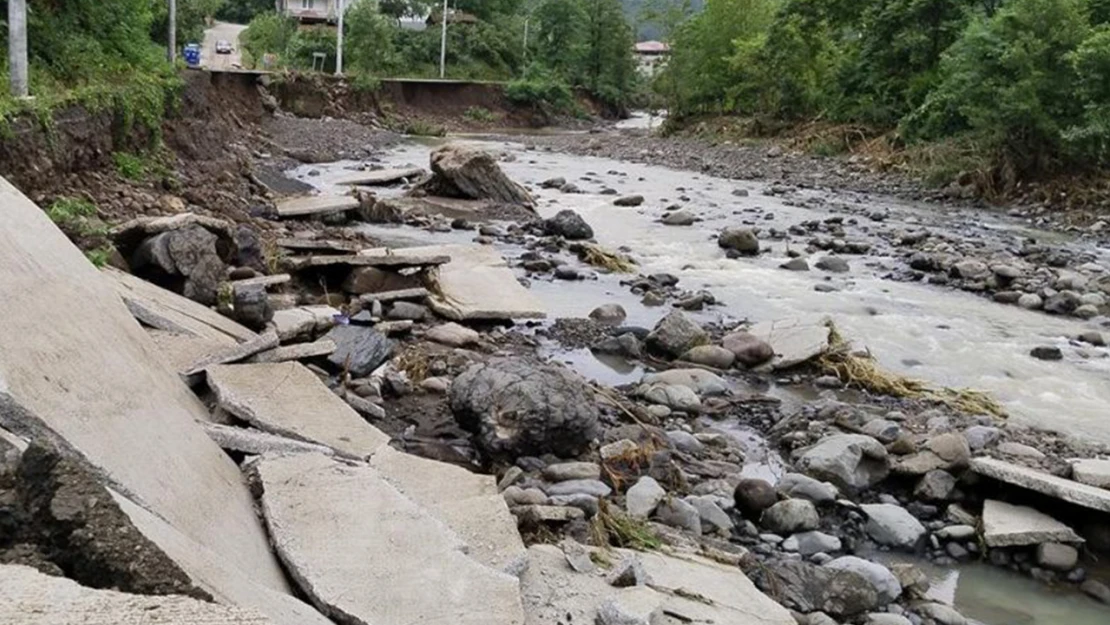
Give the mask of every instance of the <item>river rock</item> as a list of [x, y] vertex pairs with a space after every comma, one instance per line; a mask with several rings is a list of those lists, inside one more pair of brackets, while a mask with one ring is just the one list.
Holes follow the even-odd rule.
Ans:
[[1030, 351], [1030, 355], [1034, 358], [1041, 360], [1052, 361], [1063, 360], [1063, 354], [1060, 348], [1055, 346], [1037, 346]]
[[964, 436], [971, 450], [979, 450], [989, 446], [998, 441], [1001, 436], [1001, 429], [989, 426], [976, 425], [968, 428], [964, 432]]
[[560, 211], [553, 217], [544, 221], [544, 231], [547, 235], [560, 236], [568, 240], [585, 240], [593, 238], [594, 233], [591, 227], [579, 214], [571, 210], [567, 209]]
[[511, 507], [531, 505], [546, 505], [548, 502], [548, 497], [544, 492], [536, 488], [523, 488], [513, 485], [504, 489], [502, 495], [508, 505]]
[[736, 362], [748, 367], [754, 367], [764, 363], [774, 357], [775, 353], [771, 345], [759, 338], [747, 332], [735, 332], [725, 336], [722, 340], [723, 347], [734, 354]]
[[425, 319], [429, 316], [428, 308], [420, 304], [409, 302], [399, 301], [391, 304], [386, 314], [387, 318], [393, 320], [406, 320], [419, 321]]
[[612, 202], [615, 206], [626, 207], [633, 207], [642, 205], [646, 199], [641, 195], [630, 195], [618, 198]]
[[454, 380], [449, 395], [451, 408], [459, 425], [475, 434], [477, 446], [489, 455], [514, 457], [551, 453], [563, 457], [576, 456], [597, 436], [599, 414], [592, 391], [581, 378], [560, 365], [543, 363], [521, 358], [497, 358], [472, 366]]
[[815, 263], [816, 267], [824, 271], [836, 273], [844, 273], [850, 270], [848, 262], [842, 258], [835, 256], [824, 256]]
[[1001, 454], [1036, 460], [1044, 459], [1046, 455], [1035, 447], [1011, 441], [1007, 441], [999, 444], [996, 449]]
[[657, 625], [664, 620], [663, 606], [663, 597], [656, 591], [645, 586], [634, 586], [625, 588], [601, 601], [597, 609], [596, 625]]
[[1074, 546], [1057, 543], [1043, 543], [1037, 546], [1036, 555], [1036, 560], [1039, 565], [1047, 569], [1060, 572], [1068, 572], [1078, 564], [1078, 551]]
[[563, 481], [553, 484], [544, 485], [543, 489], [549, 497], [567, 496], [572, 495], [585, 494], [594, 497], [608, 497], [612, 491], [609, 486], [597, 479], [575, 479], [573, 480]]
[[920, 614], [935, 621], [939, 625], [968, 625], [968, 620], [952, 607], [939, 603], [930, 602], [916, 605], [915, 608]]
[[661, 384], [683, 386], [692, 390], [700, 396], [722, 395], [729, 391], [729, 383], [714, 373], [700, 369], [671, 369], [661, 372], [648, 374], [643, 377], [642, 383], [650, 385]]
[[567, 184], [566, 178], [561, 177], [555, 177], [544, 180], [541, 184], [540, 187], [547, 189], [558, 189]]
[[919, 481], [914, 490], [914, 496], [925, 501], [941, 502], [950, 500], [957, 483], [957, 479], [947, 472], [939, 469], [926, 473]]
[[831, 483], [820, 481], [799, 473], [788, 473], [781, 478], [777, 486], [777, 490], [788, 497], [807, 499], [816, 503], [826, 503], [834, 501], [839, 495], [837, 487]]
[[664, 524], [686, 530], [697, 535], [701, 535], [701, 516], [697, 509], [689, 503], [676, 497], [670, 497], [661, 501], [656, 508], [655, 515]]
[[760, 248], [759, 239], [755, 233], [751, 228], [741, 227], [735, 228], [727, 228], [721, 232], [718, 238], [718, 245], [722, 248], [742, 255], [755, 256], [759, 254]]
[[913, 625], [913, 622], [907, 618], [898, 614], [888, 613], [869, 613], [864, 621], [864, 625]]
[[855, 492], [869, 488], [884, 479], [888, 474], [887, 453], [882, 444], [868, 436], [852, 434], [841, 434], [827, 437], [810, 447], [802, 450], [796, 466], [806, 474], [817, 479], [829, 481], [846, 491]]
[[690, 350], [681, 356], [681, 360], [718, 369], [729, 369], [732, 365], [736, 358], [735, 354], [726, 348], [714, 345], [701, 345]]
[[786, 534], [802, 531], [816, 530], [819, 522], [819, 516], [813, 503], [803, 499], [788, 499], [777, 503], [765, 510], [761, 518], [761, 524], [766, 528], [774, 532]]
[[694, 435], [681, 430], [670, 430], [665, 433], [668, 440], [676, 449], [685, 453], [697, 455], [703, 452], [705, 448], [705, 444]]
[[1106, 346], [1107, 342], [1103, 334], [1096, 330], [1090, 330], [1082, 333], [1077, 337], [1080, 342], [1099, 347]]
[[800, 257], [791, 259], [779, 265], [780, 268], [793, 271], [809, 271], [809, 265], [805, 259]]
[[666, 496], [666, 492], [655, 479], [648, 476], [642, 476], [626, 493], [625, 507], [630, 516], [641, 519], [648, 518], [655, 510], [659, 503]]
[[921, 598], [925, 596], [929, 590], [931, 586], [930, 578], [922, 569], [912, 563], [905, 562], [891, 564], [889, 568], [901, 586], [904, 594], [909, 597]]
[[535, 201], [524, 188], [507, 177], [498, 165], [493, 155], [487, 152], [457, 144], [448, 144], [434, 150], [429, 157], [433, 177], [420, 186], [431, 195], [472, 199], [492, 200], [496, 202], [533, 207]]
[[967, 440], [962, 434], [950, 432], [930, 438], [925, 445], [926, 449], [911, 455], [901, 460], [895, 467], [895, 472], [911, 475], [924, 475], [930, 471], [940, 469], [949, 470], [967, 468], [970, 458], [970, 447]]
[[775, 488], [769, 483], [764, 480], [752, 478], [744, 478], [738, 483], [734, 491], [735, 507], [744, 517], [753, 520], [758, 520], [763, 512], [777, 502], [778, 498]]
[[129, 260], [132, 270], [138, 275], [156, 283], [168, 286], [177, 286], [185, 297], [209, 306], [216, 304], [220, 284], [226, 272], [226, 267], [218, 252], [220, 237], [201, 225], [193, 224], [159, 233], [141, 242]]
[[670, 212], [663, 216], [661, 221], [664, 225], [681, 226], [688, 226], [693, 225], [696, 221], [696, 217], [688, 211], [684, 210], [679, 210]]
[[1080, 585], [1080, 590], [1089, 596], [1105, 604], [1110, 605], [1110, 587], [1100, 581], [1089, 579]]
[[392, 357], [395, 346], [394, 342], [373, 328], [365, 326], [339, 325], [331, 329], [324, 338], [335, 342], [336, 349], [327, 359], [335, 367], [350, 374], [352, 378], [366, 377]]
[[854, 556], [842, 556], [827, 563], [823, 567], [839, 571], [850, 571], [866, 579], [875, 589], [881, 604], [889, 603], [898, 599], [902, 593], [901, 585], [892, 572], [883, 565]]
[[864, 528], [868, 535], [879, 544], [911, 550], [915, 548], [926, 532], [924, 526], [911, 514], [903, 507], [891, 504], [865, 504], [860, 507], [869, 518]]
[[702, 327], [692, 320], [682, 312], [675, 310], [659, 321], [646, 340], [647, 346], [651, 349], [673, 358], [678, 357], [695, 347], [708, 343], [709, 339], [708, 335]]
[[716, 532], [726, 535], [732, 530], [734, 524], [730, 517], [718, 504], [715, 496], [689, 496], [684, 500], [698, 511], [701, 520], [703, 532]]
[[878, 608], [881, 604], [876, 586], [854, 571], [832, 569], [797, 560], [784, 560], [766, 564], [762, 574], [763, 588], [784, 605], [803, 613], [822, 611], [843, 619]]
[[696, 392], [687, 386], [673, 384], [657, 383], [655, 384], [644, 384], [637, 390], [638, 394], [646, 400], [657, 405], [665, 406], [671, 409], [684, 412], [695, 413], [701, 411], [701, 401]]
[[861, 429], [863, 433], [873, 437], [884, 444], [888, 444], [893, 442], [898, 439], [902, 432], [901, 425], [896, 422], [886, 419], [873, 419], [865, 423]]
[[617, 325], [623, 322], [627, 318], [627, 314], [624, 308], [620, 304], [611, 303], [599, 306], [590, 312], [589, 318], [607, 324]]
[[480, 334], [476, 331], [453, 322], [449, 322], [434, 327], [427, 331], [424, 337], [431, 341], [452, 347], [465, 347], [471, 345], [477, 344], [480, 338]]
[[1019, 307], [1029, 310], [1037, 310], [1041, 308], [1043, 304], [1043, 300], [1039, 295], [1032, 293], [1026, 293], [1021, 295], [1017, 301]]
[[1047, 298], [1043, 305], [1044, 310], [1050, 313], [1065, 315], [1070, 314], [1078, 308], [1081, 304], [1080, 299], [1078, 294], [1072, 291], [1062, 291]]
[[991, 272], [987, 265], [981, 261], [970, 259], [956, 263], [951, 267], [949, 272], [952, 277], [960, 278], [966, 280], [982, 280], [989, 276]]
[[1073, 479], [1080, 483], [1106, 489], [1110, 489], [1110, 460], [1096, 459], [1083, 459], [1072, 462], [1072, 469]]
[[842, 546], [840, 539], [834, 536], [818, 531], [809, 531], [794, 534], [783, 541], [782, 548], [787, 551], [797, 552], [804, 556], [808, 556], [818, 553], [832, 553], [840, 550]]
[[265, 286], [256, 284], [237, 287], [233, 287], [233, 306], [235, 320], [248, 327], [257, 330], [263, 329], [267, 323], [273, 319], [274, 311], [269, 301]]
[[560, 482], [574, 480], [599, 480], [601, 475], [600, 467], [597, 463], [589, 462], [568, 462], [549, 465], [543, 469], [542, 474], [544, 478], [552, 482]]

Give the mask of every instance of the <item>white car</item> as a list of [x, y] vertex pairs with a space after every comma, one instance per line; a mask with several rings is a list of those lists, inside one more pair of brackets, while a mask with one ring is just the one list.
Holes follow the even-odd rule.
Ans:
[[226, 40], [218, 40], [215, 45], [215, 52], [218, 54], [231, 54], [233, 50], [232, 44]]

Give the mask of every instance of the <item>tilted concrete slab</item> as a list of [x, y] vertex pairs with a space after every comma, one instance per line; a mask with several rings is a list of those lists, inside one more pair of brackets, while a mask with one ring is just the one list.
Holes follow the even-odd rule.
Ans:
[[265, 615], [276, 625], [335, 625], [310, 605], [284, 592], [279, 592], [262, 585], [255, 579], [230, 565], [224, 557], [187, 537], [159, 518], [118, 493], [110, 492], [116, 502], [140, 532], [154, 542], [185, 571], [197, 586], [209, 592], [217, 601], [255, 610]]
[[[729, 567], [692, 556], [669, 556], [657, 553], [641, 553], [618, 549], [608, 555], [615, 563], [629, 557], [639, 559], [649, 580], [649, 586], [660, 595], [662, 610], [673, 617], [675, 623], [713, 623], [717, 625], [794, 625], [795, 621], [786, 609], [759, 591], [738, 567]], [[528, 549], [529, 566], [521, 578], [528, 625], [547, 625], [554, 622], [595, 623], [599, 606], [606, 602], [619, 598], [623, 590], [612, 586], [599, 574], [579, 573], [571, 569], [562, 550], [552, 545], [534, 545]]]
[[259, 363], [275, 363], [331, 355], [337, 347], [334, 341], [325, 339], [311, 343], [301, 343], [274, 348], [251, 356], [246, 362]]
[[971, 469], [981, 475], [1006, 483], [1038, 492], [1083, 507], [1104, 512], [1110, 512], [1110, 491], [1100, 488], [1054, 476], [1037, 470], [991, 458], [976, 458], [971, 461]]
[[381, 267], [396, 268], [419, 267], [443, 265], [451, 261], [450, 256], [439, 254], [420, 255], [391, 253], [374, 250], [352, 255], [332, 255], [289, 258], [286, 262], [294, 270], [301, 270], [341, 265], [353, 267]]
[[438, 293], [427, 300], [436, 313], [453, 320], [504, 320], [546, 317], [546, 310], [540, 299], [519, 283], [503, 257], [490, 246], [460, 244], [398, 249], [393, 251], [395, 255], [412, 256], [447, 255], [452, 260], [438, 269]]
[[829, 318], [821, 315], [798, 318], [770, 321], [758, 323], [744, 330], [771, 345], [775, 353], [774, 359], [761, 367], [778, 370], [793, 367], [805, 362], [829, 350], [830, 330], [828, 326]]
[[211, 439], [223, 449], [233, 451], [255, 455], [262, 455], [268, 453], [282, 454], [295, 453], [319, 453], [325, 455], [333, 455], [334, 451], [329, 447], [288, 438], [250, 428], [243, 428], [214, 423], [203, 423], [202, 425]]
[[346, 464], [323, 456], [304, 454], [294, 456], [261, 459], [254, 467], [263, 489], [262, 510], [276, 548], [292, 577], [320, 609], [340, 623], [478, 625], [516, 625], [524, 622], [518, 579], [485, 566], [463, 554], [464, 544], [449, 528], [399, 492], [371, 466]]
[[229, 282], [236, 289], [247, 287], [260, 286], [267, 288], [274, 286], [285, 284], [291, 281], [291, 276], [288, 274], [277, 274], [260, 276]]
[[149, 624], [178, 625], [273, 625], [271, 621], [257, 611], [207, 602], [179, 595], [161, 596], [136, 595], [110, 590], [101, 590], [84, 587], [70, 579], [46, 575], [32, 568], [18, 565], [0, 565], [0, 623], [7, 625], [144, 625]]
[[233, 363], [242, 361], [261, 352], [274, 349], [281, 343], [276, 331], [268, 331], [248, 341], [205, 355], [185, 369], [182, 373], [187, 376], [195, 375], [214, 365]]
[[333, 184], [342, 185], [351, 185], [370, 186], [387, 185], [420, 176], [425, 173], [425, 169], [418, 167], [401, 168], [363, 171], [344, 176], [335, 180]]
[[1079, 543], [1084, 541], [1070, 527], [1035, 509], [1024, 506], [1018, 506], [995, 500], [985, 500], [983, 508], [983, 537], [988, 547], [1001, 547], [1034, 545], [1048, 542]]
[[196, 421], [208, 418], [206, 408], [159, 356], [153, 344], [108, 281], [35, 205], [8, 183], [0, 179], [0, 202], [4, 214], [0, 224], [0, 335], [0, 387], [27, 410], [25, 427], [60, 436], [113, 482], [188, 537], [214, 551], [262, 585], [284, 592], [288, 587], [254, 511], [254, 504], [236, 464], [210, 440]]
[[351, 458], [367, 458], [389, 442], [389, 436], [369, 424], [325, 385], [309, 369], [297, 362], [282, 363], [219, 365], [207, 368], [208, 385], [216, 392], [220, 408], [264, 431], [304, 441], [326, 445]]
[[151, 328], [146, 328], [146, 332], [155, 345], [159, 356], [163, 362], [169, 365], [172, 370], [180, 372], [186, 370], [200, 359], [216, 351], [236, 345], [230, 338], [226, 341], [196, 336], [188, 333], [167, 331]]
[[283, 238], [276, 241], [279, 247], [291, 250], [322, 253], [343, 254], [356, 254], [366, 246], [353, 241], [298, 238]]
[[493, 476], [476, 474], [459, 467], [416, 456], [384, 447], [369, 462], [381, 475], [403, 494], [449, 526], [467, 544], [467, 554], [479, 562], [493, 568], [515, 574], [526, 564], [527, 555], [517, 527], [517, 522], [497, 488], [496, 480]]
[[347, 211], [357, 209], [360, 204], [359, 200], [352, 196], [304, 196], [283, 199], [276, 201], [276, 208], [279, 218], [289, 218], [306, 217]]
[[257, 334], [211, 309], [189, 299], [114, 268], [107, 267], [101, 271], [122, 298], [130, 304], [129, 308], [140, 321], [155, 328], [174, 331], [186, 331], [201, 337], [224, 341], [229, 344], [228, 337], [236, 342], [250, 341]]

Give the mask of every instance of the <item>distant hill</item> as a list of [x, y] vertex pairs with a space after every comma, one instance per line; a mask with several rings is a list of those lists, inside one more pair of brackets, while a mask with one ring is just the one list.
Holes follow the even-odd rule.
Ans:
[[[643, 10], [645, 6], [650, 6], [651, 0], [621, 0], [625, 14], [629, 22], [637, 28], [637, 41], [655, 40], [660, 39], [662, 35], [658, 26], [650, 23], [645, 23], [643, 19]], [[692, 0], [691, 5], [694, 11], [700, 11], [704, 5], [705, 0]]]

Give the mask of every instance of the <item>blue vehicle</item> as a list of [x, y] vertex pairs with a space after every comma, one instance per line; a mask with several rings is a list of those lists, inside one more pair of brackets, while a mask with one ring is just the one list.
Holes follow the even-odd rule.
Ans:
[[183, 54], [184, 59], [188, 66], [195, 68], [200, 66], [201, 60], [201, 45], [194, 43], [189, 43], [184, 47]]

